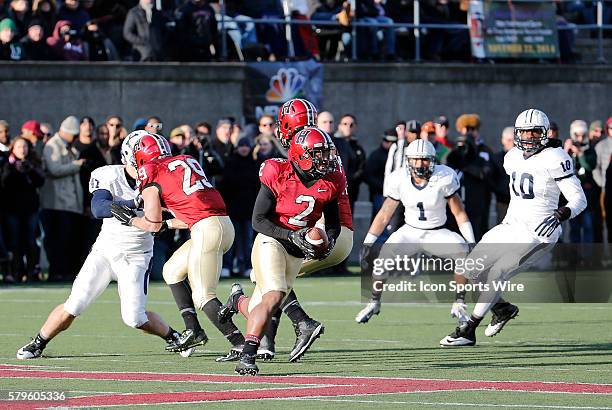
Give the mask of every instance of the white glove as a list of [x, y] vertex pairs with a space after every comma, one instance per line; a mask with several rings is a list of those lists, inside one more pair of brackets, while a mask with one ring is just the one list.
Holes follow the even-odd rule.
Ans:
[[451, 311], [451, 317], [456, 318], [457, 318], [459, 322], [467, 322], [470, 318], [469, 314], [467, 312], [467, 306], [464, 302], [459, 300], [460, 301], [456, 301], [452, 304]]

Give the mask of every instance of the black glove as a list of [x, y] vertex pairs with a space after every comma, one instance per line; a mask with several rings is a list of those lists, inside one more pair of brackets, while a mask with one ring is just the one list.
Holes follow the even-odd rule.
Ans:
[[376, 253], [373, 248], [374, 244], [363, 244], [360, 251], [360, 266], [362, 274], [366, 272], [372, 273], [373, 262]]
[[127, 206], [115, 203], [111, 203], [111, 212], [114, 217], [120, 221], [123, 225], [130, 226], [133, 219], [137, 216], [135, 211]]
[[571, 216], [571, 210], [567, 207], [564, 206], [559, 208], [553, 212], [553, 214], [540, 223], [535, 230], [538, 236], [549, 237], [553, 234], [555, 230], [563, 221], [568, 220]]
[[309, 228], [303, 228], [296, 231], [292, 231], [289, 235], [288, 240], [303, 252], [306, 258], [311, 259], [316, 259], [316, 253], [314, 247], [307, 241], [305, 237], [307, 232]]
[[332, 252], [335, 245], [335, 240], [334, 238], [330, 236], [329, 239], [329, 243], [327, 249], [323, 252], [317, 255], [316, 259], [321, 260], [322, 260], [328, 257], [331, 253]]

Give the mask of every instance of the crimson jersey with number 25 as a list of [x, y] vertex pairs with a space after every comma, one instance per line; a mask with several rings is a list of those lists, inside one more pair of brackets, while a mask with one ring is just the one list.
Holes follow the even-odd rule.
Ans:
[[219, 192], [209, 183], [203, 170], [200, 165], [193, 157], [186, 155], [180, 155], [155, 160], [148, 163], [138, 169], [138, 178], [141, 191], [148, 187], [153, 185], [159, 188], [162, 205], [167, 208], [179, 219], [187, 224], [191, 228], [193, 224], [210, 216], [222, 216], [227, 215], [225, 204]]
[[275, 214], [271, 216], [272, 222], [287, 229], [296, 230], [306, 227], [313, 227], [322, 216], [324, 205], [336, 199], [346, 190], [346, 180], [342, 172], [331, 172], [315, 182], [311, 187], [306, 187], [300, 180], [289, 161], [282, 159], [269, 159], [264, 162], [259, 170], [260, 181], [272, 191], [276, 199]]

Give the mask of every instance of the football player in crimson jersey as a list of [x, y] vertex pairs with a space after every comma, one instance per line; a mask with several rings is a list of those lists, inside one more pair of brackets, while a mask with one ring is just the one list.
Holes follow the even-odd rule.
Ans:
[[[291, 290], [278, 310], [274, 314], [262, 338], [258, 352], [258, 358], [269, 360], [275, 357], [275, 338], [280, 322], [280, 318], [283, 312], [291, 319], [296, 335], [296, 340], [294, 346], [289, 355], [289, 361], [294, 362], [301, 357], [324, 330], [324, 326], [319, 322], [309, 317], [299, 303], [295, 291]], [[302, 276], [337, 265], [347, 258], [352, 248], [353, 240], [353, 231], [352, 214], [347, 194], [344, 190], [338, 199], [341, 230], [331, 254], [326, 258], [321, 260], [313, 259], [304, 260], [298, 276]], [[317, 111], [313, 104], [304, 99], [292, 99], [283, 104], [279, 111], [277, 124], [278, 136], [282, 146], [288, 149], [294, 135], [306, 127], [312, 127], [316, 126]], [[338, 157], [338, 165], [335, 171], [344, 175], [344, 171]], [[325, 230], [324, 221], [322, 218], [316, 225]]]
[[[295, 135], [289, 150], [289, 160], [270, 159], [263, 163], [260, 172], [261, 187], [253, 210], [253, 227], [258, 233], [252, 250], [253, 272], [257, 284], [251, 298], [246, 298], [238, 284], [233, 285], [229, 301], [219, 312], [220, 319], [225, 320], [240, 310], [247, 318], [247, 335], [245, 339], [245, 346], [236, 369], [239, 374], [255, 374], [259, 371], [255, 362], [258, 348], [267, 323], [291, 289], [305, 257], [312, 259], [323, 259], [329, 255], [340, 232], [338, 197], [346, 188], [346, 180], [342, 174], [334, 171], [337, 167], [334, 145], [329, 135], [316, 128], [306, 128]], [[305, 237], [308, 229], [313, 227], [323, 214], [325, 216], [326, 230], [330, 243], [326, 253], [318, 254]]]
[[[217, 313], [222, 304], [215, 295], [220, 275], [223, 254], [231, 247], [234, 237], [234, 229], [226, 212], [225, 204], [218, 191], [213, 188], [199, 164], [194, 158], [186, 155], [171, 156], [168, 142], [160, 135], [150, 134], [143, 137], [134, 149], [134, 157], [138, 172], [141, 194], [144, 201], [144, 216], [136, 217], [131, 210], [118, 206], [113, 206], [113, 215], [125, 224], [155, 233], [168, 228], [189, 228], [191, 232], [190, 239], [181, 246], [164, 265], [163, 276], [170, 288], [186, 325], [186, 329], [176, 344], [167, 346], [167, 350], [182, 351], [207, 342], [207, 336], [197, 320], [195, 309], [203, 310], [210, 320], [232, 345], [230, 355], [235, 357], [242, 348], [244, 337], [232, 322], [219, 323]], [[180, 222], [178, 227], [162, 220], [162, 202]]]

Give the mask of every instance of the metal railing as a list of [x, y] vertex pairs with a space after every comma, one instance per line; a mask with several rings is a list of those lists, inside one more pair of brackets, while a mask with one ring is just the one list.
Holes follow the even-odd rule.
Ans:
[[[421, 30], [425, 29], [438, 30], [469, 30], [469, 24], [458, 24], [454, 23], [444, 24], [420, 23], [420, 0], [413, 0], [413, 23], [380, 23], [352, 21], [350, 25], [351, 45], [351, 60], [357, 61], [357, 29], [361, 27], [393, 28], [398, 29], [403, 28], [407, 30], [413, 30], [415, 55], [414, 62], [422, 62], [421, 49]], [[290, 0], [281, 0], [283, 7], [284, 17], [280, 18], [250, 19], [249, 21], [255, 24], [270, 25], [284, 25], [285, 40], [287, 41], [289, 59], [295, 58], [295, 49], [292, 36], [291, 26], [298, 25], [303, 25], [327, 27], [336, 27], [343, 30], [348, 29], [337, 21], [327, 20], [307, 20], [295, 19], [291, 18]], [[603, 30], [612, 30], [612, 24], [603, 24], [603, 2], [607, 3], [607, 7], [612, 7], [612, 1], [600, 0], [592, 0], [597, 3], [596, 10], [596, 24], [573, 24], [566, 26], [557, 26], [557, 30], [597, 30], [597, 63], [606, 63], [603, 51]], [[228, 48], [226, 35], [228, 30], [226, 25], [227, 17], [225, 5], [225, 0], [219, 0], [220, 10], [221, 50], [222, 59], [227, 59], [228, 53]], [[513, 0], [514, 3], [530, 3], [551, 2], [551, 0]], [[352, 10], [355, 10], [356, 0], [350, 0]], [[495, 1], [507, 1], [505, 0], [491, 0]], [[572, 0], [561, 0], [568, 2]]]

